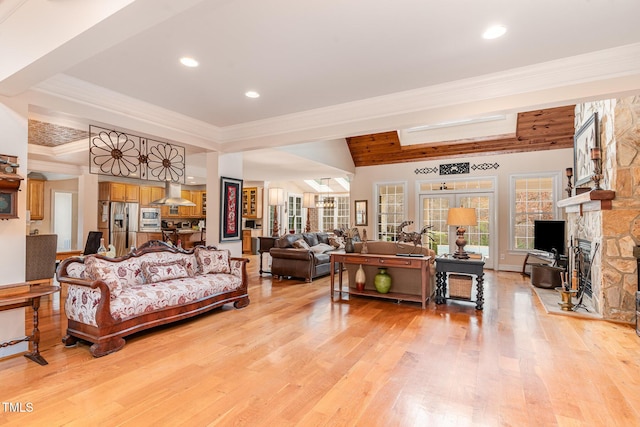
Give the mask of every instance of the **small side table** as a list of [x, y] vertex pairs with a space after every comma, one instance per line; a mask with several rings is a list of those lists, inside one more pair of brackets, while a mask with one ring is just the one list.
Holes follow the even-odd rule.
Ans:
[[258, 249], [260, 260], [259, 272], [260, 276], [263, 273], [271, 274], [271, 271], [267, 271], [263, 270], [263, 253], [269, 253], [270, 249], [275, 246], [275, 242], [277, 238], [276, 237], [258, 236], [259, 242], [259, 251]]
[[483, 259], [458, 259], [451, 257], [438, 257], [436, 260], [436, 281], [437, 287], [435, 300], [436, 304], [445, 304], [447, 297], [447, 273], [456, 273], [476, 275], [477, 289], [476, 310], [482, 310], [484, 301], [483, 293], [484, 273], [483, 268], [485, 263]]
[[38, 286], [31, 289], [27, 292], [23, 292], [12, 295], [0, 296], [0, 311], [10, 310], [12, 309], [30, 306], [33, 308], [33, 330], [31, 335], [21, 339], [0, 343], [0, 347], [5, 347], [17, 344], [21, 342], [28, 341], [32, 341], [32, 351], [28, 353], [24, 354], [25, 357], [41, 365], [49, 364], [39, 352], [39, 348], [40, 332], [38, 328], [39, 322], [38, 312], [40, 305], [40, 298], [54, 293], [60, 291], [60, 286]]

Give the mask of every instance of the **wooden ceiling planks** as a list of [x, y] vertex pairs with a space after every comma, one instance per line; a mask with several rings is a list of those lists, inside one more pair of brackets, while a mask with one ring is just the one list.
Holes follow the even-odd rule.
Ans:
[[451, 141], [439, 143], [428, 143], [401, 147], [397, 132], [393, 131], [352, 137], [347, 138], [347, 143], [353, 159], [355, 166], [366, 166], [390, 164], [444, 158], [495, 154], [550, 150], [573, 147], [574, 125], [574, 105], [527, 112], [518, 114], [515, 136], [503, 136], [492, 139], [483, 138], [476, 140]]

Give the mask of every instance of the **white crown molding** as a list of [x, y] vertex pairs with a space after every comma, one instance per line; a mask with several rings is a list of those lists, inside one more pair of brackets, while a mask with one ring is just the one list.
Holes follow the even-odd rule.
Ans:
[[[38, 160], [32, 159], [28, 159], [28, 170], [35, 170], [41, 172], [46, 172], [64, 175], [73, 176], [80, 176], [84, 174], [83, 167], [75, 165], [63, 163]], [[29, 147], [29, 153], [33, 153], [31, 147]], [[48, 147], [39, 147], [42, 148], [50, 148]]]
[[538, 64], [432, 86], [298, 113], [223, 128], [223, 142], [228, 143], [267, 137], [282, 134], [320, 128], [329, 124], [340, 125], [423, 111], [526, 93], [531, 93], [584, 83], [640, 74], [640, 43], [623, 46]]
[[137, 118], [149, 123], [209, 142], [202, 148], [219, 149], [218, 142], [221, 138], [221, 129], [215, 126], [122, 94], [104, 88], [64, 74], [59, 74], [31, 88], [36, 92], [38, 92], [98, 108], [108, 112]]
[[[640, 43], [636, 43], [500, 72], [382, 96], [221, 128], [100, 87], [66, 75], [59, 75], [37, 85], [33, 90], [129, 117], [134, 117], [165, 129], [169, 129], [210, 142], [205, 148], [219, 151], [230, 152], [325, 139], [334, 139], [361, 133], [369, 133], [423, 124], [425, 113], [478, 102], [497, 104], [499, 100], [520, 95], [530, 95], [539, 104], [564, 100], [568, 103], [594, 94], [585, 92], [598, 83], [607, 90], [605, 82], [626, 77], [637, 82], [635, 87], [626, 89], [640, 90], [640, 63]], [[554, 94], [554, 100], [540, 101], [540, 94], [547, 95], [551, 90]], [[493, 105], [494, 111], [501, 109]]]

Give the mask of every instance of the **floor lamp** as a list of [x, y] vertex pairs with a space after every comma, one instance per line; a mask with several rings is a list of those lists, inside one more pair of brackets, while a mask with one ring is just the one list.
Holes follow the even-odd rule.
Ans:
[[307, 233], [311, 232], [310, 215], [310, 209], [314, 208], [316, 207], [315, 200], [315, 193], [305, 192], [303, 195], [303, 199], [302, 208], [307, 208], [307, 217], [305, 231]]
[[281, 188], [269, 188], [269, 205], [274, 207], [273, 228], [272, 237], [279, 237], [278, 214], [278, 206], [284, 206], [285, 202], [284, 197], [284, 190]]
[[452, 256], [457, 259], [468, 259], [469, 257], [468, 253], [463, 250], [467, 242], [464, 237], [466, 230], [463, 226], [477, 226], [477, 220], [475, 208], [465, 208], [461, 207], [459, 208], [449, 208], [448, 213], [447, 224], [451, 226], [457, 226], [457, 235], [456, 246], [458, 247], [457, 251]]

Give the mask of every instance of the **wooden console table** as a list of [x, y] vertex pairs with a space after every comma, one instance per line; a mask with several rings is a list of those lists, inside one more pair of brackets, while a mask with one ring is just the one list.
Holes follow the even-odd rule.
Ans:
[[21, 339], [0, 343], [0, 347], [5, 347], [17, 344], [21, 342], [28, 341], [32, 341], [32, 351], [28, 353], [24, 354], [25, 357], [41, 365], [47, 365], [48, 363], [39, 352], [39, 348], [40, 332], [38, 328], [39, 323], [38, 312], [40, 305], [40, 297], [52, 294], [60, 290], [60, 286], [38, 286], [32, 288], [28, 291], [10, 295], [0, 296], [0, 311], [10, 310], [12, 309], [30, 306], [33, 308], [33, 330], [31, 335]]
[[436, 259], [436, 279], [437, 285], [435, 303], [440, 304], [445, 303], [447, 298], [447, 273], [459, 273], [463, 274], [476, 275], [477, 288], [476, 309], [482, 311], [484, 300], [483, 293], [484, 273], [483, 268], [485, 263], [483, 259], [478, 260], [474, 259], [461, 259], [440, 257]]
[[[429, 264], [430, 256], [416, 257], [405, 257], [393, 255], [349, 253], [332, 253], [330, 257], [330, 269], [331, 297], [333, 302], [336, 290], [335, 287], [335, 264], [338, 263], [338, 287], [337, 291], [340, 299], [342, 294], [351, 295], [358, 295], [402, 301], [407, 301], [420, 302], [423, 310], [426, 308], [426, 302], [429, 296], [427, 293], [430, 277], [429, 270]], [[394, 268], [419, 269], [421, 272], [420, 295], [415, 295], [403, 293], [391, 292], [384, 294], [370, 290], [359, 291], [352, 287], [343, 290], [343, 264], [354, 264], [369, 265], [377, 267]]]

